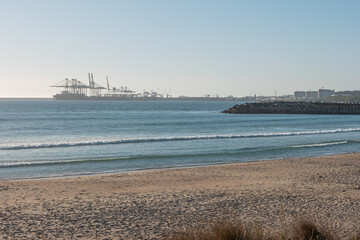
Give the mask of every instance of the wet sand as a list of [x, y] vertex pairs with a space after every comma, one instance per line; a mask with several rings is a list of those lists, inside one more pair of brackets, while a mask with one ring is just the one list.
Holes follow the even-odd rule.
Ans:
[[258, 223], [270, 230], [302, 217], [310, 218], [328, 226], [340, 236], [351, 236], [360, 231], [360, 154], [347, 154], [318, 158], [312, 158], [277, 160], [183, 169], [157, 170], [110, 175], [76, 177], [60, 179], [0, 181], [0, 239], [151, 239], [166, 238], [171, 232], [224, 219], [234, 219]]

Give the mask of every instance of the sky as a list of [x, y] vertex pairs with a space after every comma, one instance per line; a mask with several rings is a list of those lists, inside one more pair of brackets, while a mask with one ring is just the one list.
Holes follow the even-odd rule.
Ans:
[[66, 78], [75, 78], [86, 83], [89, 72], [93, 73], [95, 82], [105, 87], [107, 75], [111, 86], [126, 86], [135, 91], [151, 90], [169, 93], [175, 96], [203, 96], [207, 94], [225, 96], [275, 95], [275, 90], [278, 95], [292, 94], [296, 90], [315, 90], [322, 88], [341, 90], [360, 90], [360, 0], [301, 0], [249, 0], [225, 1], [201, 0], [66, 0], [0, 0], [0, 97], [50, 97], [61, 89], [49, 87]]

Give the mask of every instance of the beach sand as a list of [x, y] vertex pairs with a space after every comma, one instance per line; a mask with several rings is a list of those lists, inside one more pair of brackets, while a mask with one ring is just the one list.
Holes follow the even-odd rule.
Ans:
[[109, 175], [89, 176], [56, 179], [0, 181], [0, 239], [152, 239], [165, 238], [174, 231], [202, 225], [224, 219], [234, 219], [258, 223], [266, 229], [274, 229], [300, 217], [308, 218], [328, 226], [336, 233], [344, 237], [351, 236], [360, 231], [360, 154], [347, 154], [327, 157], [277, 160], [180, 169], [155, 170]]

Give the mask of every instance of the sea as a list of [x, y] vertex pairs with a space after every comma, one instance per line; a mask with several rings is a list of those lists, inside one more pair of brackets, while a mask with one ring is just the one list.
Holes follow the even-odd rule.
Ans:
[[66, 101], [44, 100], [0, 100], [0, 180], [51, 178], [98, 174], [118, 173], [156, 169], [194, 167], [253, 161], [265, 161], [278, 159], [323, 156], [346, 153], [360, 152], [360, 115], [255, 114], [222, 114], [221, 111], [243, 102], [233, 101]]

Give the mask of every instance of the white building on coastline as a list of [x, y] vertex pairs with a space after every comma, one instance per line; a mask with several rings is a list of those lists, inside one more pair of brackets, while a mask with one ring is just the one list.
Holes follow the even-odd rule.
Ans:
[[310, 91], [312, 90], [306, 91], [295, 91], [294, 94], [294, 99], [299, 100], [315, 100], [324, 99], [328, 97], [329, 97], [335, 93], [335, 90], [325, 89], [320, 89], [317, 91]]

